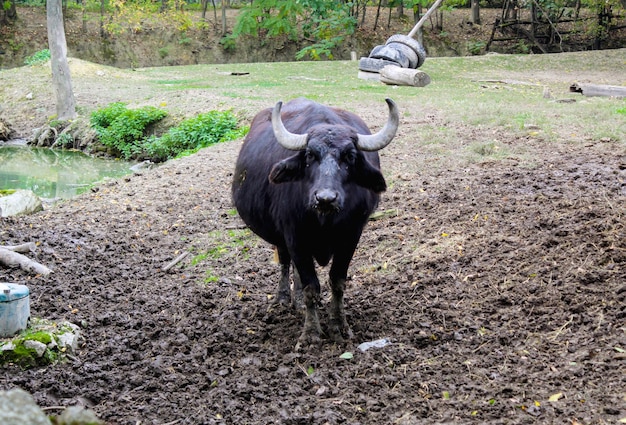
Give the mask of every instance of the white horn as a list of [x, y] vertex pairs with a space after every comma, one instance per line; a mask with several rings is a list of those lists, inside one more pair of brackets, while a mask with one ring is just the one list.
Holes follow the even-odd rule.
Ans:
[[291, 150], [301, 150], [306, 147], [308, 135], [306, 134], [298, 134], [290, 133], [285, 127], [282, 121], [281, 116], [282, 101], [279, 101], [273, 108], [271, 120], [272, 120], [272, 126], [274, 134], [278, 142], [285, 148]]
[[389, 113], [388, 120], [384, 127], [378, 132], [372, 135], [366, 135], [358, 134], [357, 148], [363, 151], [377, 151], [387, 146], [394, 138], [399, 126], [399, 112], [397, 106], [393, 100], [387, 98], [386, 101], [389, 108]]

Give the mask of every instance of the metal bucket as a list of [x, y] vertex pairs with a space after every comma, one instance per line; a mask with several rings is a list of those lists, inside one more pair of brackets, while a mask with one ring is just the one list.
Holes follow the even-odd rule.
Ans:
[[30, 316], [30, 307], [29, 290], [26, 286], [13, 283], [4, 283], [0, 282], [0, 338], [5, 338], [13, 336], [16, 333], [27, 328]]

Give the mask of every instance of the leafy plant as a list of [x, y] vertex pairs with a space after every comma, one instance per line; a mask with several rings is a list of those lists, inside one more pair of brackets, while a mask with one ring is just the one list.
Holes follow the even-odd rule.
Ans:
[[124, 158], [129, 159], [135, 157], [144, 150], [146, 136], [145, 131], [148, 126], [161, 120], [168, 114], [165, 111], [151, 106], [147, 106], [136, 109], [128, 109], [124, 103], [118, 102], [96, 111], [92, 113], [90, 123], [98, 135], [100, 142], [106, 146], [112, 148], [120, 153]]
[[468, 51], [473, 55], [480, 55], [484, 48], [485, 48], [486, 44], [485, 42], [481, 41], [471, 40], [473, 41], [468, 42]]
[[204, 147], [227, 140], [231, 140], [244, 135], [245, 129], [239, 129], [236, 117], [229, 111], [211, 111], [183, 121], [177, 126], [172, 128], [160, 137], [151, 137], [145, 147], [147, 155], [154, 161], [159, 162], [181, 155], [195, 152]]
[[266, 37], [285, 37], [295, 41], [304, 39], [313, 40], [313, 44], [297, 52], [296, 59], [302, 59], [306, 57], [316, 60], [326, 57], [332, 60], [332, 50], [340, 44], [345, 38], [353, 33], [357, 24], [356, 20], [351, 14], [349, 3], [339, 3], [329, 0], [304, 0], [296, 2], [289, 0], [260, 0], [251, 3], [243, 8], [239, 15], [232, 34], [223, 38], [221, 42], [225, 49], [234, 49], [236, 39], [242, 36], [258, 37], [262, 35]]
[[246, 128], [238, 128], [237, 118], [229, 111], [211, 111], [183, 121], [177, 126], [171, 128], [160, 137], [147, 135], [146, 130], [149, 126], [161, 120], [168, 114], [164, 111], [154, 107], [148, 106], [136, 109], [128, 109], [125, 103], [117, 102], [111, 104], [92, 113], [90, 120], [91, 127], [95, 129], [101, 143], [110, 148], [114, 149], [118, 154], [126, 159], [148, 157], [158, 163], [182, 155], [193, 153], [202, 148], [218, 142], [235, 139], [245, 134]]
[[317, 42], [300, 50], [296, 55], [296, 59], [300, 60], [307, 56], [314, 60], [321, 60], [323, 55], [329, 59], [333, 59], [332, 49], [334, 49], [342, 43], [346, 37], [354, 33], [357, 23], [355, 18], [350, 14], [350, 10], [346, 4], [330, 4], [324, 1], [320, 1], [316, 3], [311, 2], [311, 16], [307, 19], [303, 25], [304, 37], [313, 39]]
[[40, 51], [39, 51], [30, 56], [25, 59], [24, 63], [27, 65], [33, 66], [34, 65], [38, 65], [47, 62], [51, 58], [49, 49], [45, 49]]

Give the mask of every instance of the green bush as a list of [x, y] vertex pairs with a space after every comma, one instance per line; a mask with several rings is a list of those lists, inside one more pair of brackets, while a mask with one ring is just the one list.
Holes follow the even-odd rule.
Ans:
[[211, 111], [183, 121], [177, 126], [172, 128], [160, 137], [152, 137], [146, 145], [146, 153], [156, 163], [182, 155], [195, 152], [204, 147], [220, 142], [234, 139], [243, 135], [244, 130], [237, 128], [237, 118], [229, 111]]
[[136, 109], [128, 109], [124, 103], [119, 102], [111, 104], [92, 113], [90, 121], [91, 125], [95, 130], [98, 135], [100, 142], [106, 146], [113, 149], [126, 159], [136, 158], [143, 152], [147, 137], [145, 131], [148, 126], [161, 120], [168, 114], [165, 111], [151, 106], [147, 106]]
[[166, 116], [165, 111], [150, 106], [137, 109], [128, 109], [124, 103], [119, 102], [111, 104], [92, 113], [90, 120], [91, 127], [95, 130], [102, 144], [113, 149], [115, 153], [127, 159], [148, 158], [155, 162], [161, 162], [182, 155], [195, 152], [202, 148], [218, 142], [235, 139], [244, 135], [245, 129], [238, 128], [237, 118], [229, 111], [211, 111], [183, 121], [178, 126], [170, 128], [167, 132], [160, 137], [146, 135], [146, 128]]
[[24, 63], [27, 65], [36, 65], [41, 64], [47, 62], [51, 58], [49, 49], [45, 49], [40, 51], [39, 51], [30, 56], [25, 59]]
[[486, 43], [482, 41], [472, 40], [470, 40], [467, 45], [469, 53], [473, 55], [480, 55], [486, 46]]

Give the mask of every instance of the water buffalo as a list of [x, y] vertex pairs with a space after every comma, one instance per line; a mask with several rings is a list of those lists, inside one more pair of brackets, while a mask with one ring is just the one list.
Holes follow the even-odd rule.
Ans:
[[[254, 118], [237, 160], [232, 188], [233, 202], [240, 216], [253, 232], [276, 247], [282, 270], [275, 302], [286, 304], [292, 301], [296, 307], [305, 309], [305, 325], [295, 350], [319, 342], [321, 330], [317, 309], [320, 299], [320, 284], [316, 273], [314, 260], [323, 267], [333, 259], [329, 274], [329, 284], [332, 294], [329, 309], [328, 335], [335, 341], [340, 342], [352, 336], [344, 312], [343, 297], [348, 268], [366, 222], [377, 206], [380, 192], [386, 190], [386, 183], [380, 169], [378, 151], [388, 145], [394, 137], [399, 123], [398, 107], [391, 99], [386, 99], [389, 110], [388, 120], [382, 129], [373, 135], [361, 118], [350, 112], [322, 105], [306, 99], [300, 98], [262, 111]], [[290, 288], [290, 268], [292, 261], [294, 266], [294, 289], [293, 300]]]

